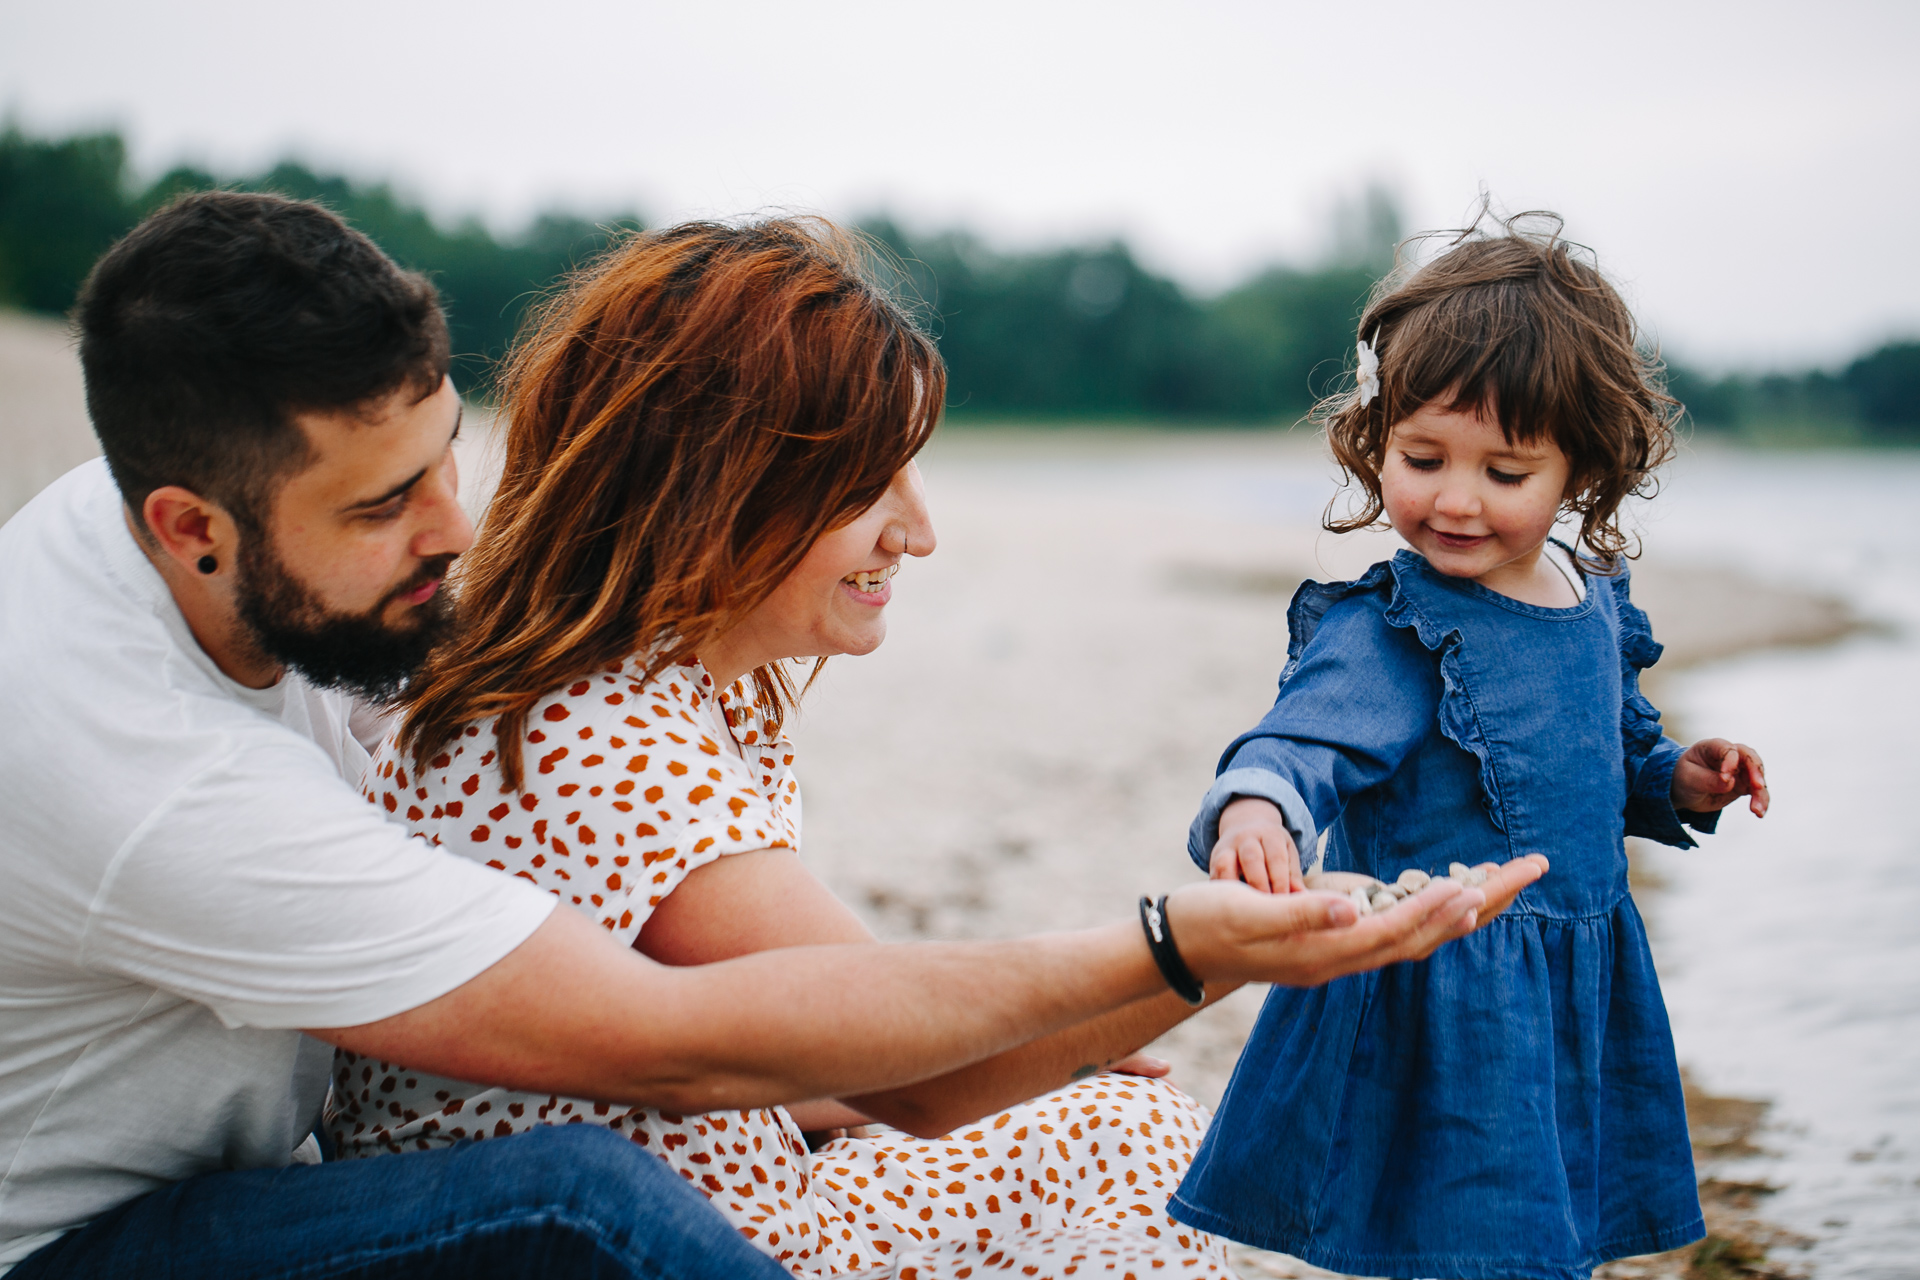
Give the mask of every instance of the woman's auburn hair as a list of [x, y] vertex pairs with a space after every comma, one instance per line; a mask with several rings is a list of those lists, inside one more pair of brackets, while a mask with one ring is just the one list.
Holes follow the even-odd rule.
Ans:
[[1638, 553], [1619, 525], [1620, 507], [1629, 495], [1650, 496], [1657, 490], [1656, 470], [1672, 457], [1679, 404], [1665, 393], [1661, 361], [1640, 347], [1632, 314], [1614, 287], [1560, 235], [1564, 223], [1555, 213], [1529, 212], [1496, 221], [1496, 233], [1478, 233], [1479, 221], [1455, 237], [1449, 248], [1424, 266], [1409, 266], [1409, 244], [1402, 247], [1399, 266], [1376, 287], [1357, 329], [1378, 358], [1379, 393], [1364, 405], [1355, 388], [1322, 399], [1309, 418], [1323, 426], [1335, 460], [1365, 498], [1356, 512], [1338, 518], [1331, 503], [1322, 524], [1331, 531], [1348, 532], [1374, 526], [1384, 511], [1381, 475], [1392, 427], [1431, 402], [1495, 419], [1510, 443], [1550, 439], [1570, 460], [1570, 478], [1562, 509], [1579, 516], [1589, 566], [1610, 573]]
[[[875, 251], [867, 241], [822, 219], [785, 217], [736, 225], [696, 221], [628, 238], [541, 307], [510, 359], [502, 384], [506, 440], [502, 477], [473, 548], [456, 563], [462, 630], [435, 653], [402, 695], [401, 749], [421, 767], [456, 738], [493, 719], [504, 789], [518, 791], [525, 781], [521, 745], [529, 712], [547, 694], [643, 652], [646, 679], [689, 659], [765, 601], [822, 535], [872, 507], [929, 438], [945, 399], [945, 369], [933, 343], [876, 281]], [[773, 731], [798, 694], [777, 664], [750, 674]]]

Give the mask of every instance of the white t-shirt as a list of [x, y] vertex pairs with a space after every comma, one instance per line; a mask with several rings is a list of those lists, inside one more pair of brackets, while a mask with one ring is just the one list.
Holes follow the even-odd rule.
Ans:
[[66, 1230], [159, 1185], [211, 1170], [283, 1166], [317, 1121], [332, 1051], [296, 1028], [363, 1024], [419, 1006], [469, 980], [523, 942], [554, 908], [549, 894], [410, 837], [357, 793], [378, 721], [353, 700], [290, 675], [268, 690], [248, 690], [225, 677], [195, 642], [169, 592], [126, 528], [118, 492], [98, 459], [54, 482], [0, 530], [0, 1272]]

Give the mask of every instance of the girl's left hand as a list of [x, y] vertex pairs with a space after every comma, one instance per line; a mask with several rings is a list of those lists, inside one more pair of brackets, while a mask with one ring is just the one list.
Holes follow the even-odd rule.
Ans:
[[1755, 817], [1764, 817], [1770, 805], [1770, 795], [1766, 782], [1763, 762], [1754, 748], [1714, 737], [1695, 743], [1683, 754], [1674, 771], [1670, 793], [1675, 809], [1702, 813], [1719, 811], [1743, 796], [1751, 796], [1750, 808]]

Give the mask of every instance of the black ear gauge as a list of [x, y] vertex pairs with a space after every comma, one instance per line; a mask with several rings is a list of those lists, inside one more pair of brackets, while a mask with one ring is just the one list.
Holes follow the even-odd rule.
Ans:
[[209, 554], [199, 558], [197, 565], [198, 571], [204, 575], [211, 575], [217, 571], [218, 565], [217, 559], [213, 555]]

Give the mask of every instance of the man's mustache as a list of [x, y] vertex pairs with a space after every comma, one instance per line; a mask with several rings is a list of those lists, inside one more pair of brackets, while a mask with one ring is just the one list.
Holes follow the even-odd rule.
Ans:
[[425, 559], [415, 573], [383, 599], [379, 608], [384, 609], [386, 605], [432, 581], [446, 577], [451, 565], [457, 557], [455, 553], [445, 553]]

